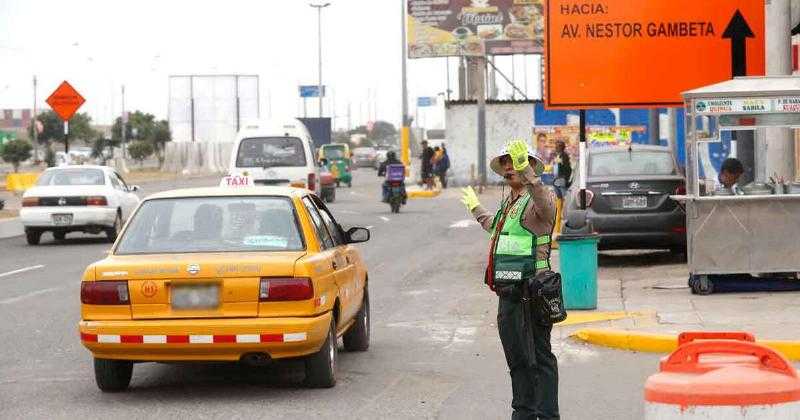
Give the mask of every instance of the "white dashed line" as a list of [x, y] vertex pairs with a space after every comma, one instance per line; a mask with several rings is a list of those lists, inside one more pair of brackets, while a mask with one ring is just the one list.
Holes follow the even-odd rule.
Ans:
[[14, 303], [39, 295], [56, 291], [60, 291], [62, 288], [50, 288], [46, 289], [43, 289], [18, 296], [11, 298], [0, 300], [0, 304], [10, 304]]
[[453, 223], [448, 227], [451, 228], [467, 228], [473, 225], [477, 225], [478, 223], [477, 221], [470, 219], [465, 219]]
[[36, 266], [32, 266], [19, 269], [3, 273], [0, 274], [0, 278], [3, 277], [10, 276], [16, 274], [34, 270], [43, 268], [45, 266], [43, 265], [34, 265]]
[[389, 218], [384, 216], [380, 216], [380, 219], [384, 221], [385, 222], [389, 222], [390, 220]]

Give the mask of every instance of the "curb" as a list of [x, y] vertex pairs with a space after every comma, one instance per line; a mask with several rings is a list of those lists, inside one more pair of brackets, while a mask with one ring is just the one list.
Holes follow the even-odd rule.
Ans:
[[442, 190], [413, 190], [411, 191], [407, 191], [408, 198], [433, 198], [439, 196]]
[[[619, 330], [589, 329], [583, 329], [576, 332], [572, 337], [585, 343], [623, 350], [652, 353], [670, 353], [677, 349], [677, 335], [672, 335]], [[800, 361], [800, 341], [780, 340], [757, 340], [758, 343], [777, 351], [789, 360]]]

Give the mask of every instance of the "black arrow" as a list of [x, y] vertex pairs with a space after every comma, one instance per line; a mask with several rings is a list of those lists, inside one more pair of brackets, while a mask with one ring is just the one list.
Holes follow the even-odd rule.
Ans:
[[732, 77], [742, 76], [746, 76], [746, 38], [755, 38], [754, 34], [739, 10], [737, 9], [723, 33], [722, 38], [731, 38], [731, 67]]

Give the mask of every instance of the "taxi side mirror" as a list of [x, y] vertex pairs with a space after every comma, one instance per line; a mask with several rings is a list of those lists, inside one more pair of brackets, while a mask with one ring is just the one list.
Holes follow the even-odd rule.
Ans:
[[347, 241], [349, 243], [360, 243], [365, 242], [369, 240], [371, 235], [369, 230], [367, 228], [359, 227], [354, 227], [349, 229], [346, 233]]

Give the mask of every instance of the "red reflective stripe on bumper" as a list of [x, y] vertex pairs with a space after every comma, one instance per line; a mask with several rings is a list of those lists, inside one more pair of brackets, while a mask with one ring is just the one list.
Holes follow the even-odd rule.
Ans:
[[261, 334], [261, 340], [260, 340], [262, 343], [267, 342], [283, 342], [283, 334]]
[[167, 343], [171, 344], [182, 343], [189, 343], [189, 336], [187, 335], [168, 335], [167, 338]]
[[96, 334], [92, 334], [80, 333], [81, 339], [82, 341], [91, 342], [97, 342], [97, 336]]
[[120, 342], [123, 343], [143, 343], [143, 336], [139, 335], [121, 335], [120, 338]]
[[216, 343], [236, 343], [236, 336], [234, 335], [214, 335], [213, 338], [213, 342]]

